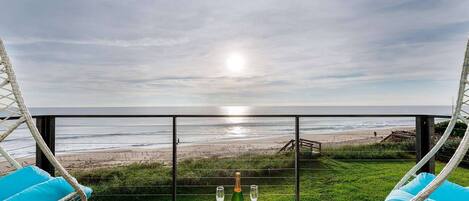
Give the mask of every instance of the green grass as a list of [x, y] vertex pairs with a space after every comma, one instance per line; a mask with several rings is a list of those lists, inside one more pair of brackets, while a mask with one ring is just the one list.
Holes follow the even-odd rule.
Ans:
[[[383, 200], [387, 194], [408, 169], [414, 165], [413, 156], [405, 151], [407, 145], [383, 144], [379, 145], [351, 146], [327, 150], [319, 159], [307, 153], [301, 154], [301, 199], [307, 201], [326, 200], [371, 200]], [[249, 185], [254, 184], [260, 185], [261, 201], [277, 201], [294, 200], [294, 155], [290, 153], [269, 155], [243, 155], [233, 158], [216, 158], [185, 160], [178, 163], [178, 200], [185, 201], [201, 201], [214, 200], [215, 186], [224, 184], [226, 193], [230, 194], [234, 180], [231, 178], [236, 170], [241, 170], [242, 174], [243, 193], [248, 201]], [[114, 201], [127, 200], [170, 200], [171, 167], [160, 164], [136, 164], [123, 167], [109, 168], [99, 170], [74, 172], [79, 181], [92, 187], [95, 191], [93, 200], [110, 200]], [[459, 168], [452, 176], [450, 180], [465, 186], [469, 186], [469, 169]], [[441, 168], [443, 164], [438, 162], [437, 169]], [[224, 200], [229, 200], [229, 194]]]
[[[302, 177], [314, 177], [314, 179], [302, 179], [302, 200], [362, 200], [383, 200], [389, 192], [403, 175], [414, 163], [409, 161], [405, 162], [399, 161], [392, 162], [386, 161], [370, 162], [372, 161], [362, 162], [341, 162], [330, 159], [325, 159], [320, 161], [325, 166], [331, 167], [329, 171], [302, 172]], [[460, 168], [451, 176], [450, 180], [465, 186], [469, 186], [469, 170]], [[441, 169], [442, 164], [438, 163], [437, 170]]]
[[[255, 183], [259, 185], [266, 185], [286, 183], [293, 183], [294, 178], [287, 178], [277, 179], [281, 177], [293, 177], [294, 158], [292, 153], [282, 153], [284, 154], [264, 155], [242, 155], [238, 157], [225, 158], [194, 159], [181, 161], [178, 165], [178, 193], [181, 194], [179, 200], [184, 200], [186, 196], [190, 200], [206, 200], [208, 195], [213, 198], [212, 194], [217, 185], [233, 186], [233, 181], [232, 177], [235, 171], [240, 170], [243, 174], [243, 182], [248, 183]], [[75, 172], [74, 174], [80, 182], [93, 188], [96, 196], [92, 200], [129, 200], [126, 196], [134, 194], [144, 194], [139, 198], [133, 196], [131, 200], [169, 200], [169, 196], [161, 196], [155, 197], [154, 194], [166, 195], [171, 193], [171, 167], [156, 163], [153, 164], [137, 164], [121, 167], [109, 168], [90, 171], [83, 171]], [[259, 180], [258, 177], [279, 177], [269, 180]], [[206, 194], [207, 196], [197, 196], [199, 198], [194, 198], [194, 194]], [[285, 189], [277, 187], [276, 191], [281, 191]], [[119, 196], [107, 197], [114, 194]]]
[[411, 159], [416, 157], [413, 156], [414, 150], [414, 144], [411, 142], [403, 142], [401, 143], [385, 143], [365, 145], [358, 146], [354, 145], [350, 145], [338, 147], [328, 148], [323, 149], [324, 154], [323, 155], [329, 158], [336, 159]]

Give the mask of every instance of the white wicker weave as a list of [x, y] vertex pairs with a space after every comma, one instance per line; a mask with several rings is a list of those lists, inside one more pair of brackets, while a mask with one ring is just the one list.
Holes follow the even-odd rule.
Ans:
[[[457, 121], [462, 121], [469, 124], [469, 111], [467, 111], [467, 107], [469, 107], [469, 90], [468, 86], [469, 82], [468, 78], [469, 68], [469, 41], [468, 41], [461, 75], [457, 102], [449, 124], [441, 138], [430, 151], [429, 153], [424, 156], [422, 160], [417, 163], [412, 169], [407, 172], [394, 188], [395, 190], [400, 188], [408, 182], [411, 177], [415, 177], [418, 170], [432, 158], [435, 156], [435, 155], [445, 143], [452, 132]], [[449, 176], [452, 171], [457, 168], [459, 164], [463, 159], [469, 148], [469, 129], [467, 129], [463, 138], [459, 146], [450, 160], [443, 169], [430, 184], [415, 196], [411, 201], [423, 201], [429, 197]]]
[[[56, 169], [75, 190], [76, 192], [66, 196], [63, 200], [75, 200], [79, 198], [83, 201], [87, 200], [84, 192], [80, 188], [78, 183], [57, 160], [44, 141], [35, 125], [33, 120], [24, 102], [13, 70], [4, 46], [2, 41], [0, 38], [0, 116], [5, 117], [0, 120], [0, 128], [3, 128], [0, 132], [0, 142], [10, 135], [14, 130], [24, 123], [25, 123], [37, 144], [47, 158]], [[23, 167], [0, 146], [0, 154], [2, 154], [12, 166], [18, 169]], [[9, 119], [13, 117], [18, 117], [14, 121]]]

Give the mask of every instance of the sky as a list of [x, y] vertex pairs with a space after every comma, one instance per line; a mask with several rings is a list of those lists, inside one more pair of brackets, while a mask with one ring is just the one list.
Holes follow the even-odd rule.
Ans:
[[6, 46], [27, 104], [33, 107], [105, 107], [148, 106], [218, 106], [227, 105], [282, 106], [415, 105], [450, 105], [456, 97], [458, 82], [469, 32], [469, 1], [451, 0], [385, 0], [323, 1], [303, 0], [287, 1], [281, 0], [235, 1], [213, 0], [164, 1], [154, 0], [83, 0], [79, 1], [25, 0], [1, 0], [0, 35]]

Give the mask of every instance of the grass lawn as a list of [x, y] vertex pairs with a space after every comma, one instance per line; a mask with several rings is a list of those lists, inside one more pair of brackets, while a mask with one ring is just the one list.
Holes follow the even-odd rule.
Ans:
[[[343, 154], [344, 150], [333, 150], [318, 159], [303, 153], [301, 165], [301, 200], [309, 201], [322, 200], [356, 200], [365, 201], [384, 200], [387, 194], [408, 169], [415, 163], [410, 155], [405, 155], [391, 151], [390, 147], [384, 147], [380, 146], [362, 147], [361, 149], [353, 148], [354, 154]], [[230, 200], [230, 194], [233, 187], [233, 175], [235, 170], [241, 170], [243, 175], [242, 182], [246, 200], [249, 200], [249, 184], [259, 184], [260, 192], [260, 201], [277, 201], [294, 200], [294, 162], [292, 153], [269, 155], [244, 155], [234, 158], [215, 158], [180, 161], [178, 172], [178, 200], [185, 201], [201, 201], [214, 200], [214, 193], [217, 185], [225, 185], [226, 200]], [[93, 200], [171, 200], [171, 168], [160, 164], [135, 165], [74, 173], [83, 184], [90, 186], [95, 190]], [[450, 180], [465, 186], [469, 186], [469, 169], [460, 168], [451, 176]], [[443, 164], [437, 163], [437, 169], [441, 168]], [[360, 155], [362, 159], [357, 159], [355, 155]]]
[[[363, 201], [368, 200], [372, 201], [377, 200], [383, 200], [398, 181], [403, 175], [415, 163], [411, 162], [391, 162], [387, 161], [379, 162], [340, 162], [330, 159], [321, 160], [322, 164], [331, 167], [332, 171], [302, 171], [302, 177], [313, 177], [310, 179], [301, 179], [301, 186], [302, 200], [339, 200], [343, 201], [350, 200], [358, 200]], [[450, 180], [457, 183], [465, 186], [469, 186], [469, 169], [460, 168], [451, 176]], [[442, 168], [442, 164], [440, 162], [437, 166], [438, 170]]]

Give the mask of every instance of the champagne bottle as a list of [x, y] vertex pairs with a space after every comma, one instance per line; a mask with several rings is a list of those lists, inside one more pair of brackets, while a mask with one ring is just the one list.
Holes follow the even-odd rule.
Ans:
[[241, 174], [240, 172], [236, 172], [235, 175], [235, 183], [233, 195], [231, 201], [244, 201], [244, 200], [241, 187]]

